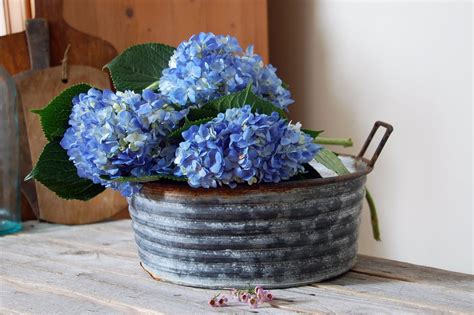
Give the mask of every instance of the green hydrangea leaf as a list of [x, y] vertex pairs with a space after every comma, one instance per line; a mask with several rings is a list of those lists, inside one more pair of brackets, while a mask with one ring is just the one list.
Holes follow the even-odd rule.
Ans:
[[307, 134], [313, 138], [315, 138], [319, 136], [320, 134], [324, 132], [324, 130], [315, 131], [310, 129], [303, 129], [302, 127], [301, 131]]
[[[286, 113], [281, 109], [277, 107], [273, 104], [255, 95], [251, 90], [251, 85], [249, 85], [243, 90], [238, 92], [223, 96], [207, 103], [200, 108], [191, 108], [187, 116], [187, 120], [182, 127], [172, 132], [169, 136], [169, 138], [180, 138], [182, 133], [194, 125], [199, 125], [207, 122], [211, 120], [219, 114], [224, 112], [228, 109], [233, 108], [240, 108], [247, 104], [253, 107], [251, 111], [269, 115], [274, 112], [277, 112], [282, 118], [286, 118]], [[311, 131], [314, 135], [316, 132]]]
[[335, 154], [331, 151], [325, 148], [322, 148], [315, 157], [315, 160], [334, 172], [338, 175], [345, 175], [350, 173], [344, 165], [339, 159], [336, 154]]
[[184, 177], [180, 177], [172, 175], [164, 174], [160, 174], [162, 175], [154, 175], [138, 177], [122, 177], [111, 179], [110, 178], [110, 177], [105, 176], [101, 176], [102, 179], [121, 183], [128, 182], [143, 183], [156, 181], [163, 180], [182, 181], [186, 181], [188, 180]]
[[206, 118], [212, 117], [216, 117], [219, 112], [216, 110], [212, 108], [192, 108], [186, 117], [188, 119], [191, 121], [194, 121]]
[[24, 180], [35, 179], [54, 192], [60, 197], [66, 199], [74, 199], [86, 201], [94, 197], [104, 191], [105, 187], [94, 183], [90, 180], [81, 178], [77, 175], [77, 170], [72, 161], [70, 161], [66, 151], [60, 145], [58, 141], [53, 141], [46, 145], [36, 165], [29, 175]]
[[257, 113], [270, 115], [271, 113], [276, 112], [283, 118], [287, 118], [285, 111], [279, 108], [272, 103], [257, 96], [251, 90], [252, 86], [249, 84], [244, 90], [234, 93], [226, 95], [211, 101], [202, 106], [201, 108], [191, 109], [188, 117], [198, 118], [202, 118], [203, 113], [205, 113], [207, 117], [215, 117], [218, 113], [222, 113], [231, 108], [240, 108], [245, 105], [249, 105], [252, 107], [252, 111]]
[[156, 43], [148, 43], [132, 46], [125, 50], [104, 67], [110, 71], [111, 78], [116, 90], [122, 91], [127, 90], [132, 90], [136, 92], [140, 92], [145, 88], [156, 82], [161, 78], [163, 69], [167, 68], [171, 56], [173, 55], [175, 48], [167, 45]]
[[42, 109], [32, 110], [33, 113], [39, 114], [42, 128], [46, 138], [50, 141], [60, 140], [69, 126], [68, 123], [72, 108], [72, 99], [77, 95], [81, 93], [86, 93], [91, 87], [90, 85], [81, 83], [70, 87], [66, 89], [52, 100]]
[[178, 129], [174, 130], [173, 132], [169, 134], [168, 138], [174, 139], [178, 139], [182, 138], [182, 132], [183, 132], [190, 128], [191, 126], [196, 125], [200, 125], [205, 123], [213, 119], [213, 117], [206, 117], [208, 118], [204, 118], [196, 120], [192, 120], [186, 121], [184, 125]]

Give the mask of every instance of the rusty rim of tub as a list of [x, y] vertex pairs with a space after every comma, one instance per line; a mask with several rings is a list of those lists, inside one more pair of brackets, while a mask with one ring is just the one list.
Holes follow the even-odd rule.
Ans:
[[[369, 135], [357, 156], [345, 154], [339, 154], [342, 156], [351, 157], [356, 161], [356, 165], [359, 163], [364, 163], [365, 167], [350, 174], [323, 178], [288, 181], [283, 181], [279, 183], [272, 183], [258, 184], [250, 186], [246, 185], [239, 185], [233, 189], [227, 186], [223, 186], [216, 189], [192, 188], [186, 183], [180, 182], [153, 182], [144, 184], [143, 191], [144, 194], [170, 194], [195, 196], [200, 195], [239, 195], [251, 193], [282, 192], [292, 189], [318, 186], [342, 182], [352, 180], [368, 174], [372, 171], [378, 158], [388, 139], [393, 131], [393, 126], [385, 122], [380, 121], [376, 121]], [[363, 158], [375, 134], [379, 127], [385, 127], [385, 132], [370, 160]]]

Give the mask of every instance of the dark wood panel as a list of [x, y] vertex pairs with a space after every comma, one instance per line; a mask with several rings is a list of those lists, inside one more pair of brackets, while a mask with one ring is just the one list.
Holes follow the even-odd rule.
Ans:
[[13, 75], [30, 69], [30, 64], [28, 48], [26, 34], [25, 32], [21, 32], [0, 37], [0, 62], [11, 75]]

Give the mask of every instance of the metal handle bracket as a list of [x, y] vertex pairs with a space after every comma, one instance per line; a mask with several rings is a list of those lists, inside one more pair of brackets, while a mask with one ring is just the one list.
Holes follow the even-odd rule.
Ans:
[[359, 153], [357, 157], [362, 158], [366, 152], [376, 132], [380, 126], [384, 127], [386, 130], [384, 135], [377, 147], [373, 155], [368, 164], [369, 167], [373, 168], [376, 162], [390, 135], [393, 131], [393, 126], [387, 123], [380, 121], [376, 121], [371, 131]]

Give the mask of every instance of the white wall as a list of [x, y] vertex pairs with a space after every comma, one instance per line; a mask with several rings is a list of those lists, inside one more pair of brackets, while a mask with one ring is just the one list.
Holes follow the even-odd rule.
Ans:
[[296, 102], [290, 109], [293, 120], [299, 120], [308, 127], [325, 130], [325, 136], [352, 137], [356, 146], [344, 152], [357, 153], [375, 120], [383, 120], [393, 124], [395, 130], [368, 180], [368, 185], [377, 203], [383, 242], [377, 243], [372, 239], [367, 207], [364, 212], [359, 248], [361, 253], [473, 274], [472, 140], [472, 2], [430, 2], [426, 1], [396, 2], [270, 0], [269, 4], [270, 26], [270, 58], [282, 78], [289, 83]]
[[4, 4], [3, 0], [0, 4], [0, 36], [2, 36], [6, 35], [6, 28], [4, 15], [5, 15], [4, 8]]

